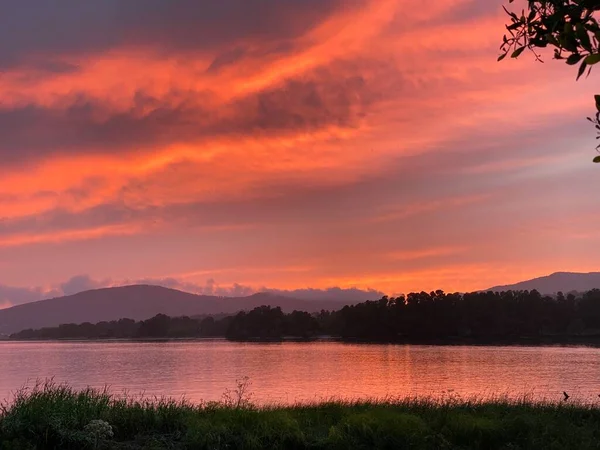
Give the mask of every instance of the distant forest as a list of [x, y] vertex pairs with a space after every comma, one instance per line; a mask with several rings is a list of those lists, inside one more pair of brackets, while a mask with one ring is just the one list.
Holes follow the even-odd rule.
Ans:
[[23, 331], [11, 335], [12, 339], [97, 339], [120, 338], [126, 339], [224, 337], [234, 340], [278, 340], [290, 337], [304, 339], [328, 336], [349, 340], [381, 342], [403, 342], [468, 340], [472, 342], [507, 341], [529, 338], [542, 338], [557, 341], [566, 337], [600, 337], [600, 288], [579, 294], [544, 296], [535, 291], [479, 292], [463, 294], [447, 294], [441, 291], [414, 293], [394, 298], [384, 297], [377, 301], [370, 301], [344, 307], [337, 311], [323, 311], [315, 313], [296, 311], [286, 315], [280, 308], [264, 306], [230, 316], [192, 318], [188, 317], [173, 318], [160, 314], [150, 319], [136, 322], [130, 319], [99, 323], [65, 324], [57, 327]]

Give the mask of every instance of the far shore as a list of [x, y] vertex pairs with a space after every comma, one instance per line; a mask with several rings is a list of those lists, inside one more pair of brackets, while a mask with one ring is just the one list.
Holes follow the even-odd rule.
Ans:
[[505, 346], [548, 347], [557, 346], [574, 347], [600, 347], [600, 335], [579, 336], [573, 335], [569, 336], [556, 336], [524, 337], [509, 339], [485, 339], [465, 338], [423, 339], [408, 339], [391, 341], [387, 340], [383, 341], [345, 338], [333, 336], [319, 336], [307, 338], [288, 336], [264, 339], [259, 337], [244, 339], [232, 339], [221, 336], [213, 337], [172, 337], [116, 338], [112, 337], [106, 338], [60, 338], [46, 339], [0, 338], [0, 343], [56, 343], [60, 342], [79, 343], [109, 343], [113, 342], [136, 343], [183, 342], [219, 342], [242, 343], [270, 344], [293, 343], [322, 343], [333, 342], [349, 344], [374, 345], [413, 345], [436, 346], [478, 346], [501, 347]]

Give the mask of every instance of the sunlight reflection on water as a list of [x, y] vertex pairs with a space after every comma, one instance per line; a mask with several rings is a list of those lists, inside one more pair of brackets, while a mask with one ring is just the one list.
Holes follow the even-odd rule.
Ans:
[[419, 396], [439, 398], [479, 396], [487, 398], [502, 395], [517, 398], [527, 395], [532, 400], [561, 400], [563, 391], [567, 391], [575, 401], [600, 401], [600, 349], [581, 347], [498, 347], [387, 345], [355, 345], [332, 342], [263, 344], [259, 343], [233, 343], [221, 340], [208, 341], [135, 343], [129, 342], [49, 342], [42, 343], [0, 342], [0, 397], [9, 398], [11, 393], [29, 381], [54, 377], [56, 382], [66, 382], [77, 388], [110, 386], [112, 391], [161, 396], [182, 397], [195, 402], [202, 400], [219, 400], [226, 389], [235, 387], [236, 378], [250, 377], [253, 400], [257, 403], [295, 403], [334, 398], [353, 399]]

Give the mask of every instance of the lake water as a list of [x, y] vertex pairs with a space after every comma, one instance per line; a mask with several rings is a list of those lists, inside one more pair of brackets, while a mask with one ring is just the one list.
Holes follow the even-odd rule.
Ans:
[[392, 345], [355, 345], [332, 342], [304, 343], [234, 343], [221, 340], [205, 341], [136, 343], [128, 342], [0, 342], [0, 397], [9, 398], [12, 392], [28, 382], [51, 377], [58, 382], [66, 382], [77, 388], [89, 386], [98, 387], [109, 385], [113, 392], [178, 397], [184, 396], [190, 401], [219, 400], [226, 389], [234, 388], [236, 379], [249, 376], [254, 402], [259, 403], [287, 403], [313, 401], [328, 398], [380, 398], [388, 396], [432, 396], [436, 397], [508, 395], [512, 397], [527, 395], [534, 399], [561, 400], [563, 391], [567, 391], [574, 399], [585, 401], [600, 401], [600, 349], [581, 347], [495, 347]]

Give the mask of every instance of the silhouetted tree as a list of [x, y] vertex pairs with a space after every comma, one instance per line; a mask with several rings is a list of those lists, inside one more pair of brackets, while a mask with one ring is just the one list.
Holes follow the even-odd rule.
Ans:
[[234, 339], [248, 339], [252, 338], [267, 339], [274, 339], [283, 337], [284, 333], [284, 315], [280, 307], [272, 308], [268, 306], [262, 306], [256, 308], [249, 312], [239, 312], [231, 322], [227, 332], [227, 337]]
[[164, 337], [168, 336], [171, 319], [167, 316], [163, 314], [158, 314], [150, 319], [143, 321], [140, 325], [137, 335], [140, 337]]
[[284, 334], [287, 336], [307, 338], [314, 336], [319, 332], [320, 328], [319, 323], [316, 318], [307, 312], [297, 311], [293, 311], [292, 313], [285, 316], [284, 321]]
[[64, 324], [57, 327], [24, 330], [11, 336], [18, 339], [89, 339], [151, 337], [157, 338], [226, 336], [231, 339], [280, 339], [286, 336], [308, 338], [321, 334], [337, 336], [347, 339], [394, 342], [433, 340], [437, 342], [460, 339], [485, 342], [531, 338], [600, 334], [600, 289], [578, 294], [543, 296], [537, 291], [476, 292], [463, 294], [440, 291], [411, 293], [406, 296], [388, 297], [344, 307], [337, 311], [324, 311], [314, 314], [300, 311], [284, 314], [281, 309], [264, 306], [232, 316], [190, 318], [186, 317], [171, 318], [162, 314], [141, 322], [125, 319], [108, 322], [73, 324]]

